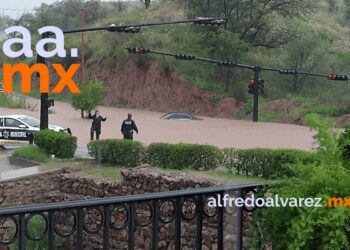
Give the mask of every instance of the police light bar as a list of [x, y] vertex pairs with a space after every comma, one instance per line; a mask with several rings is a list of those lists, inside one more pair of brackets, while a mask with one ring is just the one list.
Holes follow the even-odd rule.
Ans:
[[348, 80], [348, 76], [347, 75], [343, 75], [329, 74], [327, 77], [328, 80], [335, 80], [342, 81], [346, 81]]

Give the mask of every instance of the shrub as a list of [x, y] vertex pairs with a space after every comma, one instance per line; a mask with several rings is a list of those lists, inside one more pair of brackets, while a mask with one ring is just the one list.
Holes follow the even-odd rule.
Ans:
[[[262, 209], [258, 209], [255, 217], [262, 238], [260, 239], [263, 245], [272, 244], [272, 249], [298, 249], [302, 250], [313, 249], [350, 249], [348, 238], [349, 228], [350, 209], [346, 207], [293, 207], [273, 207]], [[283, 181], [281, 185], [270, 188], [266, 191], [272, 194], [272, 198], [276, 193], [280, 197], [286, 198], [291, 197], [299, 198], [318, 197], [323, 198], [323, 204], [327, 204], [327, 197], [348, 197], [350, 190], [350, 173], [340, 166], [330, 165], [324, 165], [317, 166], [313, 165], [305, 165], [299, 164], [294, 166], [298, 173], [297, 177], [288, 178]]]
[[88, 145], [88, 149], [89, 155], [99, 161], [115, 165], [128, 166], [134, 167], [142, 163], [144, 155], [145, 150], [143, 146], [140, 142], [128, 140], [110, 139], [105, 140], [101, 140], [91, 141]]
[[298, 249], [302, 250], [313, 249], [350, 249], [349, 235], [350, 231], [350, 211], [343, 201], [342, 205], [327, 207], [322, 206], [330, 204], [327, 198], [345, 198], [349, 196], [350, 190], [350, 171], [344, 167], [343, 163], [339, 157], [339, 148], [335, 140], [334, 130], [331, 126], [331, 124], [312, 114], [307, 120], [310, 126], [316, 130], [316, 138], [318, 145], [318, 152], [321, 156], [317, 165], [313, 164], [304, 164], [300, 163], [293, 165], [295, 175], [292, 177], [282, 178], [278, 185], [272, 186], [263, 191], [273, 198], [276, 194], [280, 198], [321, 198], [323, 202], [320, 207], [309, 207], [305, 206], [299, 207], [291, 205], [287, 207], [272, 207], [257, 210], [255, 216], [255, 222], [260, 241], [260, 246], [268, 246], [274, 249]]
[[350, 159], [350, 125], [348, 125], [343, 133], [340, 135], [339, 140], [338, 146], [341, 154], [341, 158], [345, 161], [349, 161]]
[[219, 149], [213, 146], [209, 145], [187, 144], [180, 143], [180, 144], [153, 143], [152, 143], [147, 147], [146, 161], [153, 166], [157, 166], [165, 168], [181, 169], [186, 168], [191, 168], [197, 170], [202, 170], [215, 169], [218, 165], [218, 161], [220, 153]]
[[252, 149], [238, 150], [230, 148], [222, 149], [220, 160], [220, 164], [228, 169], [235, 174], [254, 176], [266, 178], [275, 178], [285, 176], [290, 176], [294, 175], [294, 171], [290, 168], [289, 164], [294, 164], [299, 162], [304, 164], [313, 163], [317, 163], [319, 162], [317, 154], [305, 151], [292, 149]]
[[44, 162], [48, 161], [49, 158], [47, 154], [41, 149], [35, 145], [27, 145], [29, 146], [19, 148], [15, 150], [14, 151], [12, 155], [16, 157], [25, 158], [23, 159], [32, 160], [38, 162]]
[[56, 132], [51, 130], [45, 129], [47, 130], [42, 130], [34, 133], [34, 143], [42, 150], [49, 155], [54, 155], [58, 158], [71, 158], [73, 157], [77, 147], [77, 138], [63, 132]]

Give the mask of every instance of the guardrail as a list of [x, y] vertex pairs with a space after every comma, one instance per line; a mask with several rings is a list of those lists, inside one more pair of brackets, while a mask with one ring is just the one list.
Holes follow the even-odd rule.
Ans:
[[[226, 249], [242, 249], [243, 245], [244, 224], [243, 215], [244, 208], [234, 208], [234, 221], [224, 221], [228, 210], [221, 206], [213, 208], [208, 206], [208, 200], [214, 198], [216, 202], [222, 202], [225, 194], [236, 197], [244, 197], [254, 192], [265, 184], [248, 184], [223, 187], [201, 188], [176, 191], [124, 196], [101, 198], [34, 205], [29, 205], [0, 209], [0, 245], [16, 244], [20, 250], [25, 249], [27, 241], [47, 241], [47, 249], [55, 249], [55, 242], [59, 238], [70, 239], [71, 244], [69, 249], [92, 249], [91, 246], [86, 248], [88, 236], [95, 236], [95, 242], [100, 242], [98, 249], [136, 249], [135, 243], [139, 234], [135, 234], [136, 231], [146, 227], [150, 228], [151, 247], [144, 249], [167, 249], [171, 245], [172, 249], [178, 250], [183, 249], [183, 240], [184, 234], [182, 224], [190, 223], [191, 227], [196, 229], [191, 237], [193, 241], [193, 249], [202, 249], [203, 240], [203, 230], [209, 227], [214, 228], [213, 239], [219, 250], [224, 249], [224, 225], [236, 224], [234, 245]], [[167, 224], [169, 238], [165, 241], [168, 245], [164, 248], [159, 245], [159, 230]], [[39, 217], [42, 222], [42, 231], [36, 234], [30, 231], [33, 217]], [[127, 237], [124, 241], [118, 241], [115, 236], [121, 236], [123, 229]]]

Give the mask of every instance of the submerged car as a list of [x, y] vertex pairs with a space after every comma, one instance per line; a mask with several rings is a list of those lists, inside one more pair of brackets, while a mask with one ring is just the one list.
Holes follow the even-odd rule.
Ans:
[[192, 114], [187, 113], [183, 112], [170, 112], [160, 117], [160, 119], [167, 120], [202, 120], [202, 119], [192, 115]]
[[[40, 121], [32, 117], [24, 115], [6, 115], [4, 116], [0, 116], [0, 140], [4, 140], [11, 141], [5, 144], [17, 144], [12, 141], [26, 141], [33, 142], [33, 133], [40, 130]], [[57, 132], [61, 131], [65, 132], [68, 130], [59, 126], [53, 125], [49, 125], [49, 129]], [[0, 145], [4, 144], [4, 142], [0, 142]]]

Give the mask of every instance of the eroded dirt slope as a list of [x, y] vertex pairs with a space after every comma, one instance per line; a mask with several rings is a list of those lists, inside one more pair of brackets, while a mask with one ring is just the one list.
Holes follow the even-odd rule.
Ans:
[[110, 106], [124, 106], [132, 108], [143, 109], [165, 112], [178, 111], [190, 112], [199, 115], [218, 117], [233, 118], [239, 110], [237, 101], [232, 98], [226, 98], [217, 103], [213, 101], [214, 94], [209, 92], [203, 91], [192, 85], [187, 80], [173, 72], [169, 73], [164, 72], [158, 61], [144, 64], [138, 64], [137, 60], [133, 60], [123, 65], [117, 62], [110, 64], [101, 63], [88, 66], [87, 71], [90, 79], [98, 79], [102, 80], [108, 85], [109, 89], [103, 104]]

